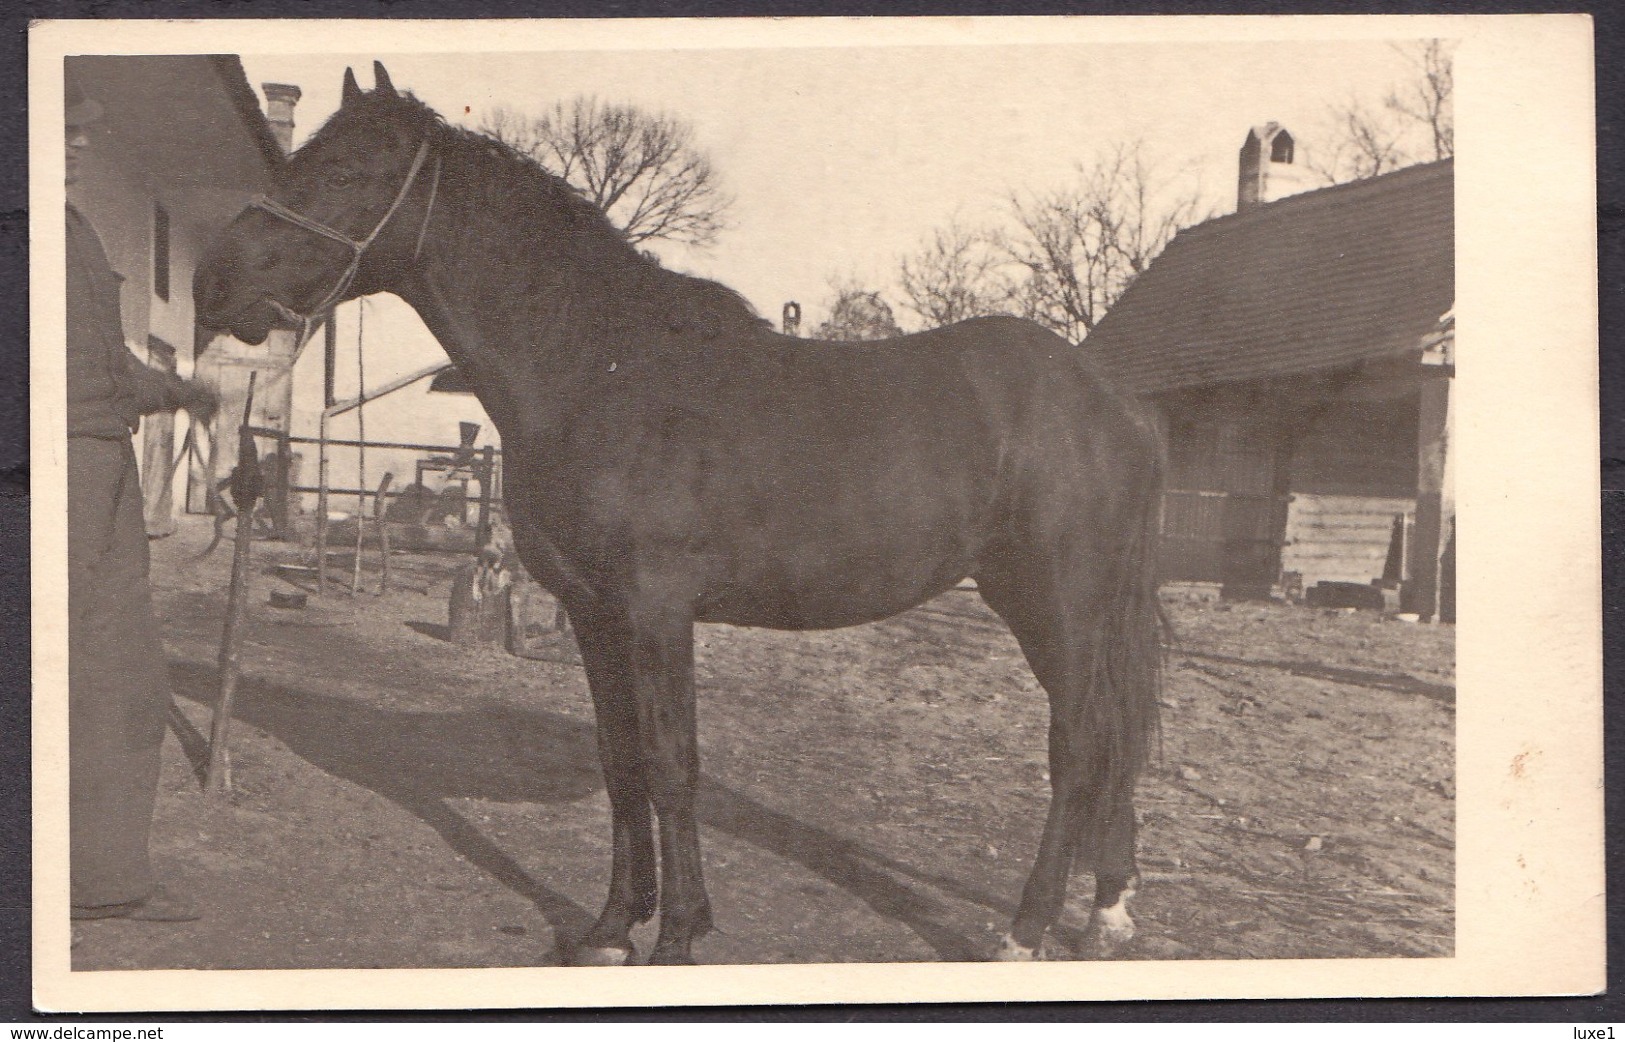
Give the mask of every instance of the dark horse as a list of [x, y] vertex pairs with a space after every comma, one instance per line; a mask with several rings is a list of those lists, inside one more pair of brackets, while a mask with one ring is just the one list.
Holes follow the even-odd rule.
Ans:
[[411, 304], [473, 386], [504, 440], [507, 505], [523, 565], [564, 604], [575, 627], [596, 713], [598, 743], [614, 828], [609, 897], [572, 961], [621, 964], [631, 956], [630, 929], [661, 911], [654, 963], [691, 962], [691, 943], [712, 925], [698, 839], [693, 627], [699, 621], [799, 630], [869, 623], [923, 603], [972, 575], [984, 600], [1009, 624], [1050, 700], [1051, 807], [1033, 869], [1000, 956], [1031, 959], [1061, 910], [1075, 859], [1097, 877], [1090, 945], [1104, 954], [1133, 933], [1126, 905], [1135, 883], [1133, 785], [1154, 737], [1161, 630], [1153, 564], [1161, 460], [1154, 429], [1084, 367], [1074, 346], [1027, 321], [988, 317], [876, 344], [825, 343], [778, 336], [730, 289], [667, 270], [637, 252], [565, 182], [500, 143], [449, 125], [415, 98], [397, 92], [380, 64], [370, 93], [346, 71], [341, 109], [283, 167], [273, 193], [238, 215], [199, 266], [194, 289], [200, 321], [258, 343], [273, 326], [316, 315], [337, 300], [389, 291]]

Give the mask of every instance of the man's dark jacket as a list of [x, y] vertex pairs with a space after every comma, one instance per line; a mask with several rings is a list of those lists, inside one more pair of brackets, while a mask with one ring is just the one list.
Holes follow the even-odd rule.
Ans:
[[126, 439], [138, 426], [141, 415], [184, 407], [191, 396], [186, 383], [177, 376], [147, 366], [131, 352], [122, 339], [119, 292], [122, 279], [111, 267], [99, 237], [86, 219], [71, 205], [67, 207], [66, 263], [67, 403], [68, 435]]

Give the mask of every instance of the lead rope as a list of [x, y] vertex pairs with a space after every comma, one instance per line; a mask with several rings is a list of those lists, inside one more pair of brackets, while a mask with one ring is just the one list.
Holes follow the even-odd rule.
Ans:
[[[361, 401], [357, 406], [358, 473], [355, 550], [353, 559], [351, 593], [355, 595], [359, 593], [363, 539], [365, 526], [367, 487], [366, 471], [365, 402]], [[358, 399], [365, 399], [364, 334], [365, 298], [357, 298], [357, 349]]]

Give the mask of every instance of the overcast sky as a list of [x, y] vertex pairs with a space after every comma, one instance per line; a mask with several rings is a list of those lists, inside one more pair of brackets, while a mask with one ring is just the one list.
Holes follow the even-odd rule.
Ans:
[[1240, 43], [893, 47], [425, 55], [243, 55], [249, 81], [295, 83], [304, 93], [297, 109], [296, 145], [336, 109], [345, 66], [354, 66], [364, 89], [372, 87], [371, 59], [383, 58], [397, 87], [411, 90], [449, 119], [471, 125], [498, 103], [537, 112], [555, 101], [584, 93], [675, 114], [689, 120], [735, 199], [730, 228], [707, 254], [660, 245], [667, 264], [718, 279], [741, 291], [764, 315], [776, 319], [783, 300], [801, 299], [811, 319], [832, 275], [853, 274], [880, 286], [891, 279], [898, 258], [956, 214], [972, 222], [996, 216], [1011, 189], [1040, 189], [1063, 183], [1079, 160], [1112, 143], [1140, 138], [1168, 177], [1199, 179], [1214, 206], [1233, 207], [1236, 154], [1250, 125], [1276, 119], [1311, 147], [1329, 104], [1356, 95], [1378, 97], [1405, 73], [1404, 60], [1382, 41], [1281, 44]]

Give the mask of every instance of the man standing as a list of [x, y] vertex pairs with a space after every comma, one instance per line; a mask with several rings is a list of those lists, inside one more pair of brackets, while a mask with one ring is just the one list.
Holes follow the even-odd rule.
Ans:
[[[170, 693], [166, 665], [151, 601], [142, 490], [131, 439], [142, 414], [188, 408], [195, 418], [211, 413], [216, 399], [207, 387], [146, 366], [125, 345], [120, 314], [120, 277], [111, 267], [96, 231], [70, 202], [66, 214], [66, 304], [70, 651], [70, 866], [73, 919], [125, 918], [152, 921], [184, 921], [199, 918], [191, 902], [156, 881], [147, 854]], [[66, 134], [66, 184], [74, 186], [101, 107], [68, 82]]]

